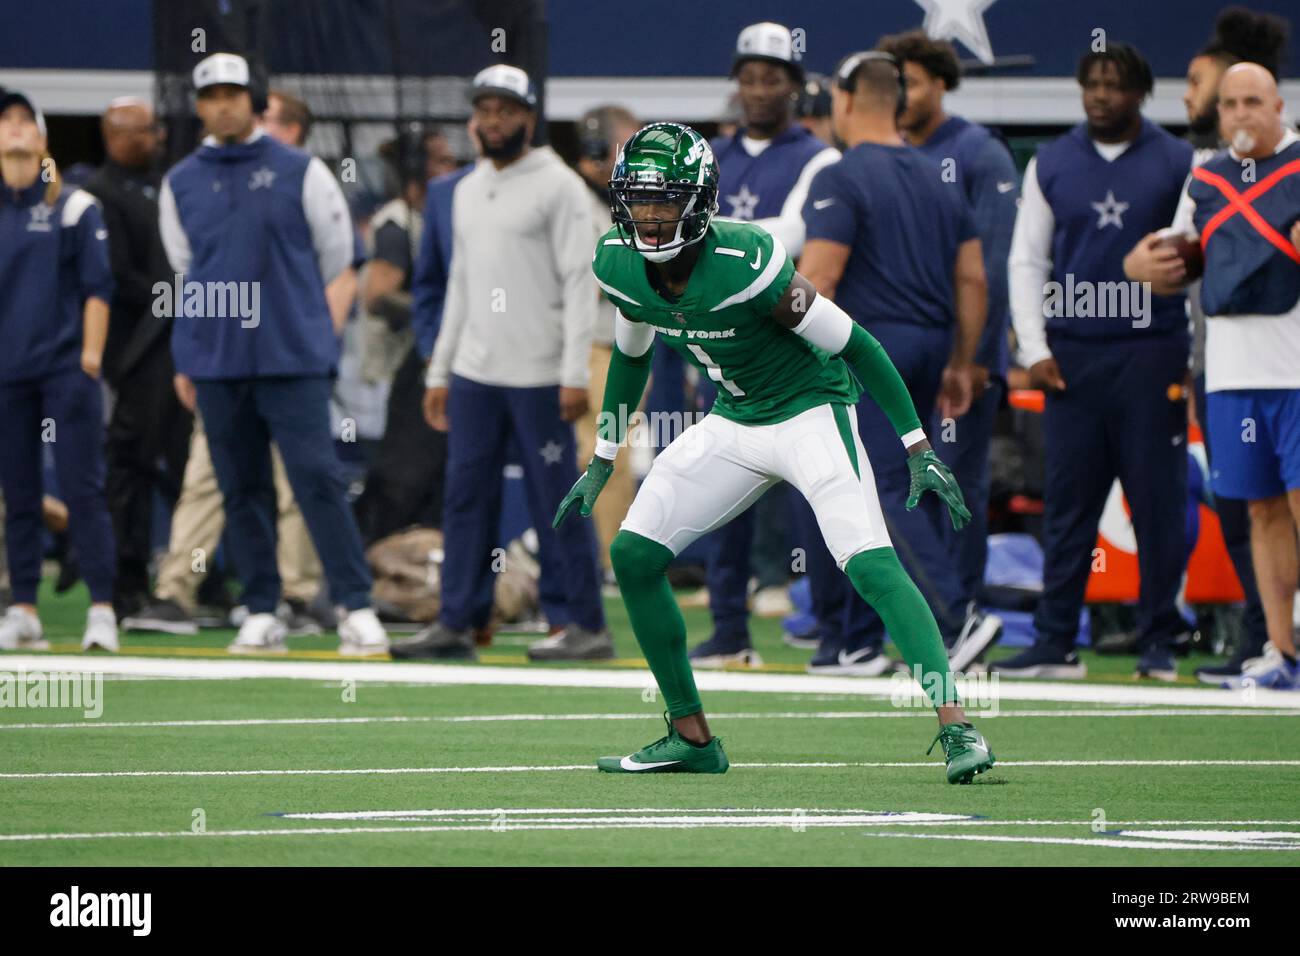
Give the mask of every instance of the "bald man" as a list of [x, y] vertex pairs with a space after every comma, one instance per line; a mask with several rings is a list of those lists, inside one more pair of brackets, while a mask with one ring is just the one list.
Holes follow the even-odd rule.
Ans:
[[153, 284], [172, 280], [158, 230], [158, 176], [155, 170], [161, 135], [150, 104], [140, 99], [124, 98], [113, 101], [103, 116], [101, 126], [107, 160], [84, 187], [102, 203], [115, 286], [103, 364], [104, 378], [117, 393], [106, 441], [106, 495], [117, 541], [117, 590], [114, 601], [119, 620], [136, 610], [149, 596], [148, 566], [152, 548], [151, 519], [155, 488], [170, 505], [178, 495], [188, 447], [190, 416], [178, 403], [172, 387], [173, 368], [170, 347], [170, 320], [153, 316]]
[[[1253, 564], [1263, 605], [1270, 646], [1262, 659], [1225, 687], [1249, 680], [1256, 686], [1300, 690], [1292, 612], [1298, 577], [1296, 535], [1300, 525], [1300, 136], [1281, 121], [1284, 105], [1271, 72], [1255, 63], [1239, 63], [1226, 71], [1217, 90], [1220, 131], [1229, 147], [1192, 172], [1175, 216], [1173, 230], [1199, 241], [1206, 258], [1200, 296], [1207, 317], [1206, 348], [1207, 427], [1214, 452], [1211, 477], [1215, 494], [1249, 501]], [[1157, 234], [1147, 236], [1125, 263], [1130, 278], [1150, 282], [1157, 295], [1182, 289], [1189, 281], [1182, 261], [1170, 251], [1156, 248]]]

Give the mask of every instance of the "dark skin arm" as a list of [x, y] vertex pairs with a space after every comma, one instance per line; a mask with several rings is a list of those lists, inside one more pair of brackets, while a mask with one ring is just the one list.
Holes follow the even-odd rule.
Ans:
[[[772, 317], [776, 323], [787, 329], [794, 329], [799, 325], [817, 297], [817, 289], [811, 281], [796, 271], [789, 286], [773, 310]], [[926, 451], [932, 448], [928, 440], [924, 438], [905, 449], [909, 455]]]

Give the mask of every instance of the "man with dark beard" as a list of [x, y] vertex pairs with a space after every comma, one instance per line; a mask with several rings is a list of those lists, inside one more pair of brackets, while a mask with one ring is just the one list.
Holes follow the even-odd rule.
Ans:
[[1217, 93], [1220, 81], [1227, 69], [1239, 62], [1252, 62], [1263, 66], [1277, 79], [1289, 32], [1289, 25], [1284, 19], [1270, 14], [1259, 14], [1242, 7], [1230, 7], [1219, 15], [1212, 38], [1189, 62], [1183, 99], [1189, 122], [1188, 140], [1198, 151], [1198, 160], [1202, 160], [1225, 146], [1220, 137]]
[[[585, 185], [549, 147], [529, 147], [537, 121], [536, 94], [528, 74], [514, 66], [496, 65], [481, 71], [472, 81], [473, 122], [484, 159], [456, 185], [452, 210], [453, 250], [443, 317], [426, 377], [425, 416], [432, 428], [449, 433], [443, 511], [444, 553], [440, 618], [411, 640], [392, 647], [397, 658], [474, 658], [473, 630], [487, 625], [492, 609], [492, 572], [502, 566], [498, 531], [503, 469], [512, 435], [522, 453], [527, 496], [534, 524], [544, 528], [577, 476], [574, 422], [588, 410], [589, 357], [598, 302], [590, 273], [594, 229]], [[567, 619], [548, 622], [563, 628], [570, 659], [614, 656], [605, 622], [592, 525], [573, 521], [554, 535], [565, 588]]]
[[1137, 675], [1174, 681], [1173, 640], [1186, 629], [1174, 603], [1186, 560], [1184, 518], [1187, 491], [1186, 412], [1182, 396], [1190, 344], [1182, 295], [1159, 295], [1124, 281], [1123, 258], [1139, 238], [1170, 222], [1191, 163], [1192, 149], [1142, 117], [1140, 108], [1154, 86], [1150, 65], [1132, 45], [1113, 41], [1081, 58], [1077, 74], [1086, 121], [1041, 148], [1026, 170], [1008, 265], [1011, 311], [1022, 365], [1047, 396], [1044, 423], [1046, 461], [1043, 594], [1035, 614], [1036, 644], [1022, 653], [991, 665], [991, 670], [1008, 677], [1080, 678], [1087, 672], [1073, 650], [1101, 514], [1116, 477], [1122, 482], [1137, 539], [1140, 582]]

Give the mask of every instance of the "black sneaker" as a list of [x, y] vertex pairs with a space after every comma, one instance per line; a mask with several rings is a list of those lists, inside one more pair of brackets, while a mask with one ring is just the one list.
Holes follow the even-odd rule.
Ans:
[[1177, 681], [1177, 669], [1173, 653], [1166, 647], [1150, 647], [1144, 651], [1136, 665], [1136, 675], [1140, 678], [1146, 678], [1170, 682]]
[[298, 599], [285, 599], [278, 608], [277, 615], [285, 625], [287, 637], [317, 636], [323, 633], [323, 627], [308, 613], [306, 603]]
[[416, 660], [477, 660], [473, 634], [471, 630], [455, 631], [448, 628], [440, 622], [436, 621], [408, 639], [391, 644], [389, 653], [393, 659]]
[[1227, 681], [1241, 676], [1247, 664], [1258, 659], [1262, 653], [1240, 646], [1227, 660], [1220, 664], [1203, 666], [1196, 668], [1195, 675], [1200, 682], [1213, 686], [1220, 687]]
[[807, 666], [807, 673], [832, 676], [876, 677], [894, 670], [894, 661], [877, 645], [864, 645], [852, 650], [833, 645], [821, 648]]
[[1072, 650], [1068, 653], [1045, 641], [1041, 641], [1012, 657], [988, 664], [989, 672], [1012, 678], [1073, 679], [1086, 677], [1086, 666], [1079, 659], [1077, 653]]
[[174, 600], [157, 600], [146, 605], [133, 614], [121, 620], [120, 625], [122, 630], [165, 633], [175, 635], [197, 635], [198, 627], [191, 615]]
[[689, 656], [691, 663], [694, 667], [705, 669], [717, 669], [727, 667], [757, 668], [762, 666], [762, 659], [752, 646], [749, 635], [745, 633], [736, 633], [728, 634], [715, 632], [710, 638], [690, 651]]
[[579, 661], [612, 659], [615, 655], [610, 632], [607, 628], [596, 631], [586, 630], [572, 623], [565, 628], [530, 645], [527, 654], [530, 661]]

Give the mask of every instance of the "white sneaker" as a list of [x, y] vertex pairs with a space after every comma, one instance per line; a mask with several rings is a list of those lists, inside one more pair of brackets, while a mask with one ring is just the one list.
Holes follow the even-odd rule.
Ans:
[[366, 607], [349, 612], [337, 627], [340, 639], [339, 654], [343, 656], [364, 657], [388, 654], [390, 644], [385, 630], [372, 608]]
[[1258, 674], [1272, 671], [1283, 659], [1280, 652], [1271, 642], [1266, 642], [1261, 656], [1243, 660], [1241, 678], [1252, 677]]
[[285, 640], [287, 630], [283, 622], [273, 613], [257, 613], [248, 615], [240, 627], [237, 637], [227, 648], [228, 653], [242, 655], [261, 655], [286, 654], [288, 649]]
[[86, 627], [81, 647], [82, 651], [101, 650], [116, 653], [120, 648], [119, 643], [117, 621], [114, 611], [109, 607], [93, 606], [88, 610]]
[[0, 621], [0, 650], [49, 650], [49, 643], [44, 639], [41, 622], [36, 615], [18, 607], [10, 607]]
[[954, 672], [964, 672], [1000, 637], [1003, 627], [1003, 620], [998, 615], [981, 613], [972, 602], [962, 629], [949, 651], [949, 659], [950, 669]]
[[752, 604], [752, 613], [756, 616], [766, 618], [786, 617], [795, 611], [786, 586], [773, 586], [760, 589], [753, 595]]

